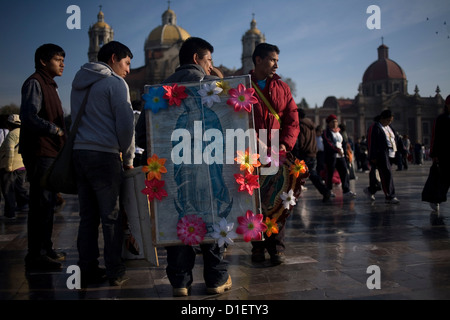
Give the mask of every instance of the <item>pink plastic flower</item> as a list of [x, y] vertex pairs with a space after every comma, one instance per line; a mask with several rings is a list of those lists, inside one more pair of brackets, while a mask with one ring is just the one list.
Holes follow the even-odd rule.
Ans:
[[165, 181], [154, 179], [150, 180], [145, 180], [145, 182], [146, 188], [141, 191], [142, 193], [147, 195], [149, 200], [149, 201], [153, 201], [155, 197], [159, 200], [162, 200], [162, 197], [166, 197], [168, 196], [167, 192], [163, 189], [165, 182]]
[[262, 239], [262, 232], [266, 231], [267, 225], [263, 221], [263, 214], [255, 214], [250, 210], [248, 210], [245, 216], [241, 216], [237, 218], [239, 223], [239, 227], [237, 229], [235, 233], [242, 234], [245, 242], [248, 242], [252, 240], [257, 240], [257, 241]]
[[188, 95], [185, 91], [186, 87], [184, 86], [179, 86], [176, 84], [172, 85], [174, 86], [163, 86], [166, 92], [163, 97], [164, 99], [168, 99], [169, 101], [169, 105], [171, 106], [175, 104], [176, 106], [180, 106], [183, 99], [187, 98], [189, 96]]
[[194, 215], [186, 215], [179, 220], [177, 224], [177, 234], [179, 239], [186, 245], [196, 245], [202, 242], [207, 232], [205, 223], [201, 218]]
[[258, 175], [254, 175], [247, 172], [246, 171], [245, 176], [241, 174], [234, 174], [236, 181], [239, 185], [239, 187], [238, 191], [246, 191], [251, 195], [253, 195], [253, 190], [259, 188], [260, 186], [258, 180], [259, 176]]
[[257, 98], [253, 96], [255, 90], [252, 88], [245, 88], [244, 84], [239, 84], [237, 89], [235, 88], [230, 89], [228, 93], [230, 97], [227, 101], [227, 104], [234, 107], [235, 111], [239, 111], [244, 109], [248, 112], [251, 112], [252, 103], [253, 104], [258, 102]]

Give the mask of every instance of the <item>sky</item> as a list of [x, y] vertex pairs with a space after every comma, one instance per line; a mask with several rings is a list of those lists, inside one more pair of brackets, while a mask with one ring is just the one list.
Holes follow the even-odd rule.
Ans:
[[[321, 107], [328, 96], [353, 99], [357, 94], [364, 73], [370, 64], [377, 60], [377, 49], [383, 41], [389, 48], [389, 57], [402, 67], [407, 76], [409, 94], [414, 94], [414, 87], [418, 86], [420, 95], [424, 97], [434, 96], [438, 84], [444, 99], [450, 92], [450, 0], [282, 0], [171, 0], [170, 6], [177, 16], [177, 24], [188, 31], [190, 35], [204, 38], [214, 46], [213, 60], [215, 64], [237, 69], [241, 68], [242, 36], [249, 29], [253, 13], [258, 27], [265, 34], [266, 42], [277, 45], [280, 49], [278, 74], [285, 78], [291, 78], [296, 86], [295, 102], [299, 103], [303, 97], [311, 107]], [[47, 0], [31, 1], [15, 0], [1, 3], [2, 11], [0, 42], [1, 55], [0, 62], [0, 107], [13, 103], [19, 106], [21, 101], [20, 92], [24, 80], [34, 72], [34, 52], [43, 43], [54, 43], [60, 45], [66, 53], [64, 76], [55, 78], [65, 111], [70, 113], [70, 98], [71, 84], [76, 73], [84, 63], [88, 62], [89, 26], [96, 22], [100, 4], [105, 15], [105, 21], [114, 29], [114, 39], [127, 45], [133, 53], [132, 68], [144, 66], [144, 43], [150, 32], [162, 23], [161, 16], [168, 7], [167, 0], [97, 0]], [[67, 22], [73, 12], [67, 13], [67, 9], [71, 4], [80, 7], [81, 29], [68, 29]], [[380, 8], [380, 29], [369, 29], [367, 25], [375, 16], [367, 10], [372, 4]]]

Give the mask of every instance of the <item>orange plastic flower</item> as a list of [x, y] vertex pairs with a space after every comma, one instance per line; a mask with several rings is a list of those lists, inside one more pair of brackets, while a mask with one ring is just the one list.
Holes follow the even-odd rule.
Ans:
[[276, 223], [276, 219], [271, 219], [268, 217], [266, 217], [266, 219], [265, 223], [267, 227], [266, 234], [269, 238], [272, 234], [278, 234], [279, 230], [278, 228], [278, 224]]
[[249, 149], [245, 150], [245, 154], [241, 151], [237, 151], [237, 156], [235, 160], [239, 165], [240, 163], [240, 169], [241, 171], [245, 171], [245, 170], [250, 173], [253, 174], [255, 166], [256, 167], [262, 166], [258, 159], [261, 156], [258, 154], [251, 154], [249, 153]]
[[301, 160], [296, 159], [295, 162], [295, 164], [291, 166], [290, 170], [290, 174], [293, 174], [297, 179], [301, 173], [302, 174], [306, 173], [307, 167], [304, 160], [299, 161]]
[[167, 160], [163, 158], [159, 159], [157, 155], [155, 154], [154, 153], [152, 157], [147, 159], [147, 162], [148, 166], [143, 166], [142, 171], [146, 173], [147, 173], [147, 180], [151, 180], [156, 178], [157, 180], [161, 180], [161, 173], [167, 173], [167, 170], [164, 165], [166, 161]]

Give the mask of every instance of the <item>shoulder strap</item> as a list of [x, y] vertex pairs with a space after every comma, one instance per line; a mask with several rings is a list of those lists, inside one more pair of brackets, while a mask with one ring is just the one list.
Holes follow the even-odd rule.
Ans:
[[87, 90], [86, 94], [84, 98], [81, 106], [79, 112], [70, 132], [69, 137], [70, 139], [74, 139], [78, 129], [79, 124], [81, 120], [82, 115], [84, 114], [88, 98], [91, 88], [91, 86], [89, 86]]
[[252, 85], [253, 87], [256, 91], [258, 95], [270, 111], [278, 121], [281, 125], [281, 119], [270, 103], [264, 95], [259, 89], [257, 85], [252, 81]]

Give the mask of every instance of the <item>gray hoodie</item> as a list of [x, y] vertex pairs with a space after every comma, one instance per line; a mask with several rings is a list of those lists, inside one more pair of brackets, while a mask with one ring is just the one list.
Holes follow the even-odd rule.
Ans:
[[92, 86], [87, 103], [85, 112], [82, 117], [75, 140], [74, 149], [81, 150], [88, 150], [113, 153], [122, 153], [124, 165], [132, 166], [133, 162], [135, 147], [134, 140], [134, 116], [130, 100], [128, 85], [123, 78], [119, 76], [105, 63], [97, 62], [99, 63], [88, 63], [82, 66], [76, 75], [72, 83], [71, 102], [71, 113], [73, 121], [78, 113], [89, 86]]

